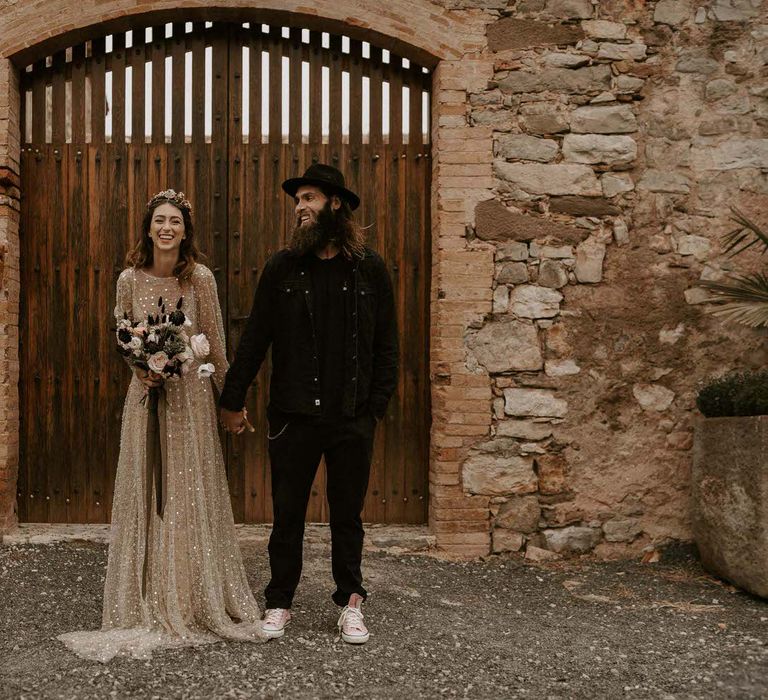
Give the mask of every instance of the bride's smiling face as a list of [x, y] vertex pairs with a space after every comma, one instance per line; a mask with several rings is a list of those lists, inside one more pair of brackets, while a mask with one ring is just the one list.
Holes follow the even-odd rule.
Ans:
[[181, 210], [169, 203], [160, 204], [154, 211], [150, 225], [149, 235], [157, 251], [169, 251], [178, 250], [185, 235], [185, 228], [183, 216]]

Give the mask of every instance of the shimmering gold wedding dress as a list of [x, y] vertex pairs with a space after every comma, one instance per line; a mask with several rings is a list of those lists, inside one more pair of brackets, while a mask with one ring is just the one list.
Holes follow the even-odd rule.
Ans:
[[148, 502], [146, 489], [150, 487], [154, 504], [154, 482], [146, 477], [147, 410], [141, 403], [145, 388], [135, 376], [131, 380], [123, 411], [120, 453], [116, 477], [101, 630], [67, 633], [58, 638], [81, 657], [105, 662], [120, 653], [146, 659], [153, 649], [202, 644], [228, 639], [262, 641], [259, 608], [248, 585], [237, 541], [219, 437], [212, 381], [220, 391], [227, 369], [223, 326], [213, 273], [198, 263], [190, 279], [181, 286], [176, 278], [158, 278], [130, 268], [122, 271], [117, 284], [116, 318], [122, 318], [124, 313], [137, 320], [156, 313], [159, 296], [171, 310], [183, 295], [183, 309], [192, 323], [187, 334], [205, 333], [212, 351], [204, 361], [215, 364], [213, 377], [199, 378], [195, 367], [178, 381], [166, 383], [167, 459], [165, 469], [167, 499], [162, 519]]

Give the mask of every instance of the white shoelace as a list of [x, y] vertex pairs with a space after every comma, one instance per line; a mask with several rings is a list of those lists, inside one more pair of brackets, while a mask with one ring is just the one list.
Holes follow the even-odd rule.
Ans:
[[265, 625], [271, 625], [278, 626], [282, 622], [284, 613], [284, 609], [272, 609], [267, 612], [264, 622]]
[[343, 609], [338, 624], [340, 631], [346, 623], [348, 624], [352, 629], [362, 631], [364, 630], [363, 615], [360, 609], [348, 606]]

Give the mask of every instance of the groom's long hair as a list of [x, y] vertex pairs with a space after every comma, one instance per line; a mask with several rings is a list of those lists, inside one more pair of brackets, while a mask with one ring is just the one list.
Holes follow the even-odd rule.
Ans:
[[287, 248], [297, 255], [301, 255], [323, 249], [328, 243], [334, 243], [348, 260], [365, 257], [365, 236], [363, 230], [355, 220], [354, 215], [347, 201], [339, 196], [341, 206], [334, 211], [331, 206], [331, 199], [336, 193], [332, 190], [319, 187], [328, 200], [323, 208], [318, 214], [316, 223], [306, 226], [301, 226], [297, 221]]

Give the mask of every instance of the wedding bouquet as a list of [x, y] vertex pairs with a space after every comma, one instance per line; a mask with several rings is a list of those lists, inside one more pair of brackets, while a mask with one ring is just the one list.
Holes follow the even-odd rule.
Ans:
[[[154, 315], [150, 314], [145, 321], [131, 321], [126, 313], [116, 326], [118, 350], [132, 367], [136, 367], [170, 381], [177, 380], [191, 369], [193, 362], [204, 360], [210, 352], [210, 343], [204, 334], [188, 336], [184, 329], [192, 324], [182, 309], [183, 297], [179, 299], [175, 309], [168, 314], [162, 296], [158, 300], [158, 313]], [[215, 371], [214, 364], [206, 363], [198, 366], [197, 372], [199, 377], [209, 377]]]

